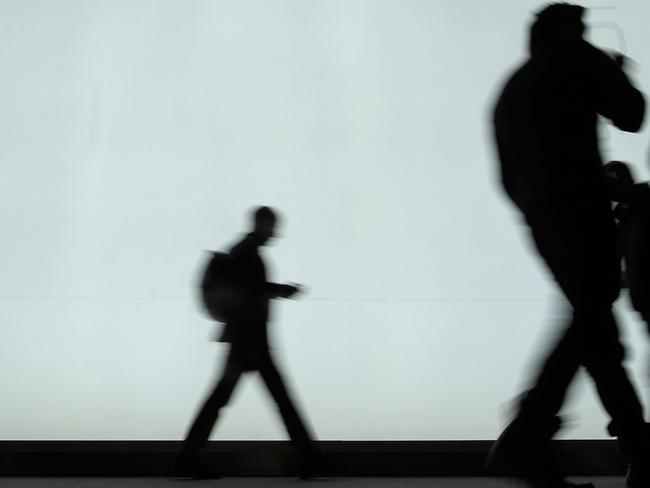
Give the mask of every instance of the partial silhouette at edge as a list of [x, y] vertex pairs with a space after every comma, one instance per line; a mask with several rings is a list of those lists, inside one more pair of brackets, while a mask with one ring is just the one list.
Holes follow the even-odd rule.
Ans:
[[619, 248], [623, 264], [622, 287], [627, 289], [633, 309], [639, 313], [650, 334], [650, 188], [647, 183], [636, 183], [631, 169], [627, 163], [620, 161], [612, 161], [603, 166], [604, 173], [612, 190], [612, 199], [615, 203], [614, 208], [614, 213], [617, 224], [619, 240]]

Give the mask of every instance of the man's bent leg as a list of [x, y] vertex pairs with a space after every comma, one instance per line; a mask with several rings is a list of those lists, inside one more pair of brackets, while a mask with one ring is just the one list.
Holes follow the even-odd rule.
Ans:
[[603, 405], [612, 419], [611, 430], [618, 435], [620, 448], [630, 463], [638, 465], [636, 459], [648, 459], [648, 442], [641, 404], [623, 366], [624, 349], [619, 339], [619, 331], [611, 309], [620, 289], [620, 258], [617, 251], [617, 236], [615, 227], [609, 211], [593, 207], [553, 217], [551, 224], [545, 218], [531, 219], [536, 225], [531, 225], [537, 246], [563, 291], [574, 308], [575, 355], [593, 378]]
[[534, 213], [530, 213], [527, 217], [536, 247], [565, 295], [574, 308], [573, 320], [564, 335], [550, 354], [533, 388], [526, 393], [520, 405], [520, 409], [514, 421], [508, 426], [495, 445], [489, 459], [488, 467], [518, 469], [527, 477], [537, 477], [546, 472], [552, 472], [551, 439], [561, 425], [556, 413], [561, 409], [568, 387], [582, 361], [584, 317], [575, 312], [581, 303], [609, 306], [617, 294], [616, 283], [610, 288], [610, 276], [617, 277], [610, 264], [617, 264], [615, 240], [607, 238], [612, 236], [607, 214], [597, 209], [583, 209], [579, 206], [562, 205], [541, 207]]

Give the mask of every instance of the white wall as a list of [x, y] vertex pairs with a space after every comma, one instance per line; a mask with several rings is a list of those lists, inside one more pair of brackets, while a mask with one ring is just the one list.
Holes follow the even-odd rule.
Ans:
[[[401, 0], [110, 0], [4, 0], [0, 5], [0, 226], [0, 369], [2, 373], [0, 439], [179, 439], [215, 375], [226, 348], [210, 341], [215, 327], [198, 312], [194, 287], [204, 249], [227, 247], [245, 227], [248, 208], [261, 203], [277, 207], [284, 214], [283, 238], [266, 251], [274, 279], [304, 282], [311, 290], [301, 301], [278, 304], [272, 329], [277, 357], [321, 439], [494, 439], [561, 314], [561, 302], [552, 282], [527, 243], [525, 231], [497, 184], [490, 133], [490, 105], [505, 76], [525, 54], [525, 29], [539, 1]], [[645, 20], [650, 12], [645, 1], [590, 2], [593, 42], [622, 51], [637, 61], [630, 71], [644, 90], [650, 61]], [[285, 435], [258, 379], [243, 381], [215, 436], [229, 439], [276, 439]], [[606, 420], [590, 387], [581, 381], [567, 411], [577, 424], [566, 434], [572, 438], [603, 437]], [[625, 135], [605, 131], [606, 155], [634, 162], [641, 177], [647, 178], [647, 134]], [[624, 329], [632, 350], [630, 364], [640, 387], [647, 393], [646, 339], [636, 317], [624, 312]]]

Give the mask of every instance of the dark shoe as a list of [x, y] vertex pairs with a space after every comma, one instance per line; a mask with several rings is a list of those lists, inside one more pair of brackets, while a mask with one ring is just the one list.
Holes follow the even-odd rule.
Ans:
[[650, 458], [647, 462], [634, 462], [629, 464], [627, 472], [626, 483], [629, 488], [650, 488]]
[[[650, 424], [645, 423], [640, 434], [624, 436], [619, 435], [617, 445], [619, 452], [627, 459], [628, 465], [626, 482], [628, 487], [633, 488], [650, 488]], [[613, 428], [609, 431], [617, 434], [618, 432]]]
[[511, 476], [533, 480], [548, 480], [551, 486], [562, 479], [558, 473], [552, 450], [551, 439], [560, 426], [560, 419], [556, 417], [549, 420], [548, 425], [541, 427], [541, 422], [532, 423], [518, 417], [509, 424], [494, 444], [489, 453], [485, 465], [486, 471], [490, 474], [497, 476]]
[[173, 469], [173, 476], [177, 478], [206, 479], [218, 479], [222, 477], [213, 470], [209, 469], [202, 461], [198, 453], [185, 453], [181, 452], [177, 456], [174, 462]]
[[306, 453], [302, 453], [298, 455], [298, 474], [300, 479], [305, 480], [312, 479], [322, 474], [324, 466], [324, 456], [322, 452], [319, 448], [312, 448]]

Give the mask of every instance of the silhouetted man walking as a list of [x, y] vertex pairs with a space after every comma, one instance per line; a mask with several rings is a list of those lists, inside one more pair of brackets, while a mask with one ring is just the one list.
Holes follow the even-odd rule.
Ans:
[[493, 471], [527, 478], [537, 486], [562, 486], [566, 484], [551, 464], [550, 440], [562, 423], [556, 415], [563, 403], [567, 389], [579, 367], [584, 366], [593, 379], [603, 404], [612, 419], [611, 429], [618, 437], [620, 448], [629, 463], [628, 486], [650, 486], [650, 452], [641, 405], [622, 365], [624, 353], [611, 307], [619, 292], [620, 265], [615, 224], [603, 173], [596, 129], [598, 115], [602, 115], [623, 131], [638, 131], [642, 123], [645, 106], [641, 93], [633, 87], [621, 68], [623, 58], [613, 59], [584, 40], [583, 7], [566, 4], [552, 4], [539, 13], [530, 30], [530, 58], [508, 81], [497, 103], [494, 115], [495, 133], [505, 190], [524, 216], [537, 249], [573, 308], [573, 317], [559, 341], [552, 349], [533, 387], [523, 396], [516, 416], [493, 447], [486, 466]]
[[270, 354], [267, 331], [267, 323], [269, 316], [269, 300], [275, 298], [290, 298], [300, 291], [294, 285], [267, 283], [265, 267], [258, 251], [259, 247], [263, 246], [274, 236], [277, 220], [276, 214], [269, 207], [260, 207], [254, 212], [253, 229], [230, 252], [231, 286], [236, 289], [241, 303], [229, 314], [220, 341], [230, 343], [231, 347], [222, 376], [213, 392], [208, 397], [194, 421], [175, 463], [175, 474], [209, 478], [208, 471], [200, 462], [199, 453], [206, 443], [219, 414], [219, 410], [227, 404], [236, 385], [243, 373], [258, 371], [275, 401], [298, 455], [300, 474], [303, 478], [313, 476], [318, 453], [309, 433], [292, 401], [282, 378]]

